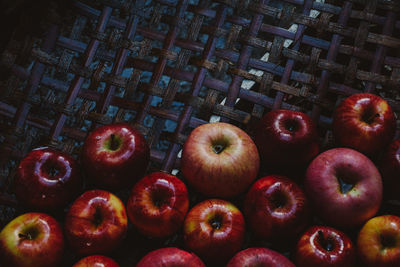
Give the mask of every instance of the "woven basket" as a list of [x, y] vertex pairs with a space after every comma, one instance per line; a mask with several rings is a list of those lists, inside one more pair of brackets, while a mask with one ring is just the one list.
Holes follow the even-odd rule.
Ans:
[[[350, 1], [276, 0], [160, 0], [156, 1], [88, 0], [71, 2], [65, 15], [58, 17], [56, 12], [49, 12], [43, 19], [46, 30], [43, 36], [30, 36], [11, 40], [1, 59], [3, 81], [0, 93], [0, 227], [24, 211], [14, 199], [12, 183], [15, 168], [22, 157], [32, 149], [41, 146], [50, 146], [78, 156], [84, 139], [90, 130], [101, 125], [125, 120], [136, 127], [146, 136], [151, 148], [151, 163], [148, 172], [161, 169], [179, 175], [179, 152], [190, 131], [199, 125], [212, 121], [230, 122], [252, 134], [253, 125], [269, 110], [281, 108], [305, 112], [318, 123], [322, 149], [332, 147], [330, 127], [332, 112], [337, 104], [352, 93], [369, 92], [379, 95], [387, 100], [397, 114], [400, 110], [400, 2], [395, 0], [354, 0]], [[124, 266], [131, 265], [152, 248], [182, 244], [181, 233], [166, 240], [148, 240], [131, 230], [123, 248], [112, 255]], [[65, 262], [67, 267], [77, 259], [71, 252]], [[250, 237], [245, 246], [262, 245]], [[127, 192], [118, 192], [125, 201]], [[64, 213], [57, 215], [62, 220]]]

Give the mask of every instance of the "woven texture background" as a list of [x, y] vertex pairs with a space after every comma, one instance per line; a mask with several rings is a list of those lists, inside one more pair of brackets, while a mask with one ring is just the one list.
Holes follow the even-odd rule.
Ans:
[[[400, 6], [397, 0], [340, 1], [284, 0], [280, 1], [218, 0], [177, 0], [139, 1], [98, 0], [94, 1], [72, 1], [67, 17], [57, 17], [57, 12], [48, 12], [45, 35], [11, 41], [1, 58], [1, 67], [8, 71], [0, 90], [0, 227], [22, 211], [13, 197], [12, 181], [15, 168], [21, 158], [34, 147], [50, 146], [78, 156], [81, 145], [90, 130], [100, 125], [123, 121], [129, 122], [145, 134], [152, 149], [150, 170], [176, 171], [179, 167], [179, 152], [191, 129], [210, 121], [223, 121], [235, 124], [251, 134], [254, 125], [268, 110], [281, 108], [306, 112], [317, 122], [323, 149], [329, 148], [332, 144], [330, 128], [332, 111], [347, 95], [363, 92], [370, 92], [386, 98], [396, 113], [400, 112]], [[173, 239], [159, 242], [162, 247], [167, 242], [179, 242], [179, 235]]]

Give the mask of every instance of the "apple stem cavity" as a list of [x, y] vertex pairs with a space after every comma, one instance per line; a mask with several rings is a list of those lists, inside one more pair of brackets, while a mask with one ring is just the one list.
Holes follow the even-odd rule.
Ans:
[[18, 236], [20, 239], [25, 240], [34, 240], [37, 236], [39, 234], [37, 230], [38, 229], [33, 228], [29, 228], [25, 230], [24, 233], [19, 233]]
[[121, 145], [120, 139], [115, 136], [115, 134], [111, 134], [109, 142], [109, 148], [110, 150], [115, 151], [119, 149]]
[[354, 184], [349, 183], [347, 182], [343, 179], [339, 177], [337, 178], [339, 183], [341, 193], [343, 194], [347, 194], [349, 192], [354, 188]]
[[97, 208], [93, 216], [93, 223], [97, 226], [98, 226], [102, 223], [103, 219], [103, 217], [101, 213], [100, 209]]
[[363, 114], [362, 119], [363, 121], [368, 124], [372, 124], [374, 122], [375, 118], [380, 117], [380, 114], [378, 113], [373, 112], [369, 111], [367, 111]]
[[323, 248], [327, 251], [331, 251], [333, 250], [333, 246], [332, 242], [330, 242], [329, 238], [325, 238], [325, 237], [322, 231], [320, 229], [318, 232], [318, 240]]
[[222, 218], [219, 216], [217, 215], [211, 219], [210, 222], [209, 222], [212, 228], [218, 230], [221, 228], [222, 224]]
[[392, 248], [396, 247], [396, 241], [394, 237], [392, 236], [387, 235], [383, 234], [380, 234], [380, 240], [383, 247], [384, 248]]

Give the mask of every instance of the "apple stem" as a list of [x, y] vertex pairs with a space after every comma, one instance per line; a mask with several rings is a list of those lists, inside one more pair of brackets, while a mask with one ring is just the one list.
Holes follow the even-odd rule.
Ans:
[[374, 113], [365, 120], [366, 123], [371, 124], [374, 120], [376, 118], [380, 116], [380, 114], [378, 113]]
[[32, 240], [33, 239], [31, 235], [29, 234], [24, 234], [20, 233], [19, 232], [18, 237], [25, 240]]
[[318, 232], [319, 242], [321, 243], [322, 247], [328, 251], [332, 251], [333, 248], [331, 242], [328, 241], [325, 237], [322, 231], [320, 229]]

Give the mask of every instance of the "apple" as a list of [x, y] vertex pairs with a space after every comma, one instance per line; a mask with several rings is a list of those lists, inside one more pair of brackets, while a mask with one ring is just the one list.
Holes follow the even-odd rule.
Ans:
[[84, 258], [80, 260], [71, 267], [119, 267], [119, 265], [112, 259], [108, 257], [100, 255], [93, 255]]
[[215, 197], [228, 198], [236, 196], [246, 191], [257, 176], [259, 168], [259, 157], [257, 149], [251, 138], [241, 129], [231, 124], [218, 122], [204, 124], [194, 129], [189, 136], [186, 141], [183, 148], [181, 162], [181, 170], [188, 183], [194, 187], [199, 192], [207, 196]]
[[363, 226], [358, 235], [357, 242], [357, 250], [359, 258], [363, 264], [362, 266], [377, 266], [381, 267], [396, 266], [400, 266], [400, 217], [392, 215], [385, 215], [377, 217], [371, 219]]
[[284, 243], [297, 237], [307, 225], [310, 217], [310, 209], [308, 201], [305, 194], [300, 187], [288, 178], [283, 176], [275, 175], [271, 175], [260, 179], [255, 182], [247, 193], [244, 204], [244, 213], [246, 220], [252, 231], [254, 231], [258, 237], [274, 242]]
[[152, 251], [145, 255], [139, 262], [135, 267], [184, 267], [188, 266], [193, 267], [205, 267], [204, 263], [195, 254], [179, 249], [175, 247], [166, 247], [168, 248], [163, 248]]
[[303, 113], [290, 110], [279, 109], [268, 112], [262, 119], [257, 126], [255, 132], [255, 142], [258, 148], [262, 162], [271, 168], [280, 169], [296, 168], [305, 167], [318, 153], [319, 149], [317, 127], [311, 118], [307, 115]]
[[260, 266], [267, 266], [292, 267], [296, 267], [291, 261], [281, 254], [273, 250], [266, 248], [248, 248], [237, 253], [228, 263], [225, 267], [238, 267], [249, 266], [247, 267], [255, 266], [253, 267]]
[[386, 101], [380, 97], [369, 93], [355, 94], [345, 99], [334, 111], [332, 128], [335, 141], [338, 146], [342, 146], [352, 148], [361, 152], [367, 155], [372, 156], [390, 143], [394, 136], [396, 128], [396, 120], [393, 111]]
[[243, 216], [239, 209], [234, 205], [228, 201], [217, 199], [210, 199], [201, 202], [194, 206], [188, 213], [184, 222], [184, 240], [187, 247], [198, 255], [207, 263], [220, 264], [225, 264], [236, 252], [240, 250], [244, 240], [245, 228], [245, 224]]
[[7, 224], [0, 233], [0, 263], [4, 263], [0, 266], [20, 267], [37, 266], [44, 266], [49, 267], [54, 266], [58, 266], [62, 259], [64, 251], [64, 243], [62, 229], [58, 222], [52, 217], [43, 213], [26, 213], [17, 217]]
[[16, 196], [20, 204], [34, 210], [49, 210], [62, 209], [74, 198], [79, 194], [83, 184], [80, 176], [78, 163], [68, 154], [48, 148], [41, 148], [32, 151], [25, 156], [21, 161], [17, 169], [14, 184]]
[[395, 199], [400, 200], [400, 139], [396, 139], [398, 140], [393, 141], [386, 150], [380, 162], [379, 169], [382, 176], [384, 195], [383, 193], [384, 198], [391, 199]]
[[66, 216], [65, 225], [65, 233], [71, 247], [79, 254], [105, 254], [110, 252], [116, 248], [125, 237], [127, 230], [128, 221], [125, 207], [119, 198], [113, 194], [109, 192], [101, 190], [92, 190], [86, 192], [76, 199], [71, 206]]
[[126, 123], [118, 123], [99, 127], [90, 133], [85, 140], [82, 151], [82, 161], [86, 171], [88, 178], [92, 180], [98, 186], [109, 189], [121, 189], [128, 186], [132, 186], [138, 179], [142, 178], [147, 168], [150, 156], [149, 147], [143, 135], [133, 127]]
[[377, 169], [370, 159], [364, 155], [352, 149], [346, 148], [336, 148], [326, 151], [317, 156], [311, 163], [307, 169], [304, 183], [306, 192], [309, 198], [313, 204], [317, 215], [327, 223], [335, 226], [348, 228], [360, 226], [366, 221], [375, 215], [379, 208], [382, 200], [382, 182], [381, 177]]
[[355, 247], [349, 237], [339, 230], [326, 226], [312, 226], [302, 235], [297, 244], [295, 254], [295, 262], [297, 267], [355, 267], [356, 253]]
[[143, 234], [148, 236], [160, 238], [172, 235], [178, 231], [182, 225], [189, 206], [189, 202], [187, 189], [184, 183], [176, 177], [164, 172], [156, 172], [148, 175], [135, 184], [131, 192], [127, 205], [127, 211], [128, 217], [134, 226]]

